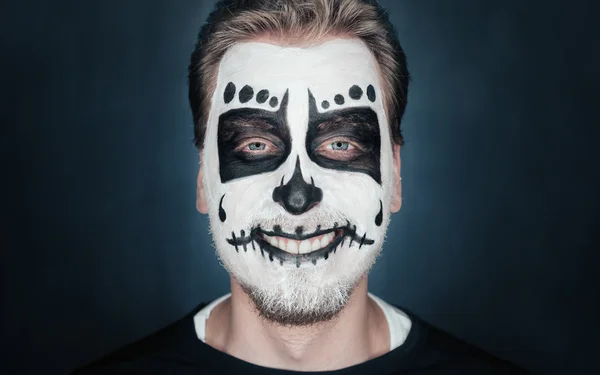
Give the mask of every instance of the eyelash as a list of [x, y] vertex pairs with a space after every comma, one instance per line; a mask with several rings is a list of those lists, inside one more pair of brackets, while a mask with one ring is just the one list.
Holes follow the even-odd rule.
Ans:
[[[345, 141], [335, 140], [337, 141], [330, 142], [329, 141], [328, 146], [331, 146], [331, 150], [332, 149], [335, 151], [343, 151], [352, 150], [355, 146], [350, 143], [351, 142]], [[334, 148], [336, 144], [345, 144], [346, 146], [346, 148], [341, 150], [337, 150]]]
[[[328, 153], [332, 156], [339, 157], [349, 157], [354, 156], [361, 151], [361, 147], [355, 144], [356, 143], [346, 139], [337, 139], [333, 138], [323, 142], [319, 148], [323, 151], [321, 152], [326, 158]], [[263, 138], [251, 138], [241, 143], [236, 149], [241, 152], [258, 156], [265, 156], [269, 154], [275, 154], [279, 148], [270, 141]], [[335, 149], [337, 143], [341, 149]], [[253, 149], [252, 147], [257, 147]]]
[[[263, 138], [256, 138], [256, 137], [247, 140], [241, 143], [235, 150], [248, 153], [259, 154], [264, 154], [272, 152], [277, 150], [277, 146], [276, 146], [271, 142]], [[260, 147], [258, 146], [260, 145], [264, 146], [260, 149], [251, 149], [252, 146]], [[269, 148], [275, 150], [266, 150]]]

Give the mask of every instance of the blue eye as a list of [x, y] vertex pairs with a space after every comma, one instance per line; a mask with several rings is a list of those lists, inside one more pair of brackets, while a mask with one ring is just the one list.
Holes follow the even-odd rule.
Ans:
[[253, 142], [248, 145], [249, 150], [264, 150], [266, 146], [264, 143], [258, 142]]
[[333, 142], [331, 145], [333, 150], [339, 151], [343, 150], [347, 150], [349, 146], [349, 144], [348, 142], [336, 141], [338, 142]]

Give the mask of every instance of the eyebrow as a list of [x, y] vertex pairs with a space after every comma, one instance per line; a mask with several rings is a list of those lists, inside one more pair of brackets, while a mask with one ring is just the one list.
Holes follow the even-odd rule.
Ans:
[[350, 107], [321, 114], [322, 121], [318, 122], [317, 127], [319, 131], [331, 131], [349, 127], [353, 127], [360, 126], [365, 127], [369, 130], [374, 130], [378, 128], [379, 124], [376, 114], [368, 107]]
[[264, 130], [272, 130], [281, 127], [282, 124], [278, 121], [277, 116], [273, 116], [273, 112], [266, 111], [247, 108], [241, 108], [236, 111], [229, 113], [225, 116], [222, 119], [223, 126], [229, 128], [233, 127], [240, 128], [250, 128]]

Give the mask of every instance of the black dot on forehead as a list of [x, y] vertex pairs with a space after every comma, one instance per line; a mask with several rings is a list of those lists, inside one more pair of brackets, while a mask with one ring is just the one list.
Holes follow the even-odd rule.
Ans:
[[330, 105], [328, 101], [327, 100], [323, 100], [321, 104], [322, 108], [327, 109], [328, 109]]
[[374, 85], [368, 85], [367, 90], [367, 95], [368, 99], [372, 102], [374, 102], [376, 98], [375, 90], [373, 86]]
[[276, 107], [278, 103], [278, 101], [277, 97], [272, 97], [269, 102], [269, 105], [272, 107]]
[[236, 89], [236, 87], [234, 83], [230, 82], [226, 85], [226, 87], [224, 91], [223, 97], [226, 104], [230, 102], [231, 102], [235, 95]]
[[344, 104], [344, 97], [340, 94], [336, 94], [334, 98], [335, 103], [339, 105]]
[[245, 103], [252, 99], [254, 91], [253, 90], [249, 85], [246, 85], [240, 90], [239, 95], [239, 100], [241, 103]]
[[349, 90], [349, 95], [351, 99], [357, 100], [361, 98], [363, 94], [363, 90], [357, 85], [353, 85]]
[[256, 100], [257, 102], [262, 104], [263, 103], [268, 99], [269, 95], [269, 91], [265, 89], [263, 89], [259, 91], [256, 96]]

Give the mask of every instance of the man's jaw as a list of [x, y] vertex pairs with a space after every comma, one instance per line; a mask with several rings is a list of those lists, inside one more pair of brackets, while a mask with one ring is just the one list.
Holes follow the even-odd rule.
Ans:
[[359, 249], [366, 245], [372, 245], [375, 241], [369, 238], [366, 233], [361, 235], [356, 232], [356, 226], [347, 221], [346, 225], [340, 226], [336, 223], [330, 228], [321, 230], [319, 225], [313, 233], [305, 234], [298, 230], [294, 233], [283, 232], [277, 225], [270, 231], [264, 230], [259, 226], [252, 228], [248, 234], [243, 229], [237, 234], [233, 231], [227, 241], [238, 252], [242, 249], [245, 253], [250, 249], [254, 251], [260, 250], [262, 256], [267, 257], [271, 261], [278, 260], [281, 265], [288, 264], [298, 266], [311, 264], [316, 265], [320, 259], [327, 260], [332, 253], [336, 253], [337, 249], [347, 243], [349, 247], [355, 246]]

